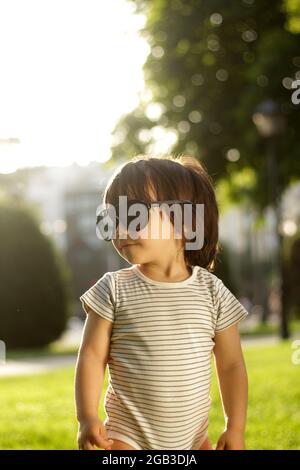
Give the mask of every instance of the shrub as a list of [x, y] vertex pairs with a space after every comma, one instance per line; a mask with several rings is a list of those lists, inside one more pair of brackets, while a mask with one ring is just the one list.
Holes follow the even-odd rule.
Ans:
[[61, 335], [66, 326], [68, 315], [68, 305], [69, 273], [55, 249], [52, 241], [41, 233], [36, 218], [27, 207], [13, 206], [2, 203], [0, 209], [0, 297], [1, 301], [0, 316], [0, 337], [6, 344], [6, 348], [28, 348], [43, 347], [55, 340]]

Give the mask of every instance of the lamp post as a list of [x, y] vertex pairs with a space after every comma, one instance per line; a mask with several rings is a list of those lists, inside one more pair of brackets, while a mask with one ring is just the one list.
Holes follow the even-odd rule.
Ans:
[[265, 100], [256, 109], [253, 115], [253, 121], [256, 126], [258, 132], [261, 137], [265, 139], [267, 147], [267, 164], [270, 180], [270, 197], [274, 210], [276, 226], [276, 230], [277, 248], [275, 260], [276, 264], [280, 296], [280, 336], [284, 339], [289, 337], [287, 313], [286, 304], [284, 296], [283, 285], [284, 268], [283, 247], [283, 237], [281, 227], [281, 200], [282, 190], [280, 180], [280, 174], [278, 168], [278, 139], [284, 134], [286, 127], [286, 121], [284, 116], [281, 111], [280, 106], [272, 100]]

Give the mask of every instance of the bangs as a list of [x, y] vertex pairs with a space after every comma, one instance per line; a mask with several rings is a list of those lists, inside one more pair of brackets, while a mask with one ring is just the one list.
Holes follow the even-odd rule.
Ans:
[[115, 205], [119, 202], [119, 195], [127, 196], [128, 200], [134, 199], [143, 200], [149, 202], [159, 200], [166, 200], [182, 198], [183, 199], [189, 199], [193, 196], [191, 192], [191, 187], [186, 169], [172, 158], [163, 158], [143, 156], [136, 156], [130, 161], [123, 164], [113, 176], [107, 187], [106, 191], [104, 195], [103, 202]]

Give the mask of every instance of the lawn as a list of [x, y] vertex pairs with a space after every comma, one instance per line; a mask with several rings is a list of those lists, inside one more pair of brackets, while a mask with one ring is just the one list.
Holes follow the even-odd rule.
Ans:
[[[64, 369], [31, 376], [9, 377], [0, 379], [0, 399], [1, 407], [0, 430], [0, 449], [76, 449], [77, 422], [75, 418], [74, 395], [74, 367], [69, 367]], [[249, 400], [246, 444], [248, 449], [300, 449], [300, 365], [294, 365], [291, 360], [292, 352], [291, 341], [287, 340], [279, 345], [260, 347], [255, 346], [243, 347], [249, 378]], [[209, 436], [215, 446], [217, 439], [223, 428], [223, 419], [221, 405], [218, 393], [216, 377], [214, 371], [211, 394], [213, 402], [210, 414]], [[100, 417], [105, 418], [103, 405], [104, 389], [100, 405]]]

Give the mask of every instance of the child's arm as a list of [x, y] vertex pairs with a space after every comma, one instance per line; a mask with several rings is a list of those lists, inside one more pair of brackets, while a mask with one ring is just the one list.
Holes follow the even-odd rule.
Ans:
[[216, 449], [241, 450], [245, 450], [245, 441], [244, 436], [246, 425], [247, 406], [248, 394], [248, 379], [244, 360], [240, 342], [240, 338], [237, 323], [236, 323], [222, 331], [216, 332], [214, 340], [215, 342], [214, 350], [215, 362], [225, 420], [225, 429], [218, 441]]
[[78, 355], [75, 374], [75, 398], [77, 419], [79, 423], [78, 440], [79, 449], [86, 450], [93, 450], [93, 445], [106, 449], [110, 448], [113, 441], [107, 439], [106, 430], [104, 425], [98, 417], [98, 408], [104, 381], [106, 367], [108, 360], [109, 354], [112, 323], [99, 315], [89, 308], [84, 328], [82, 339]]

